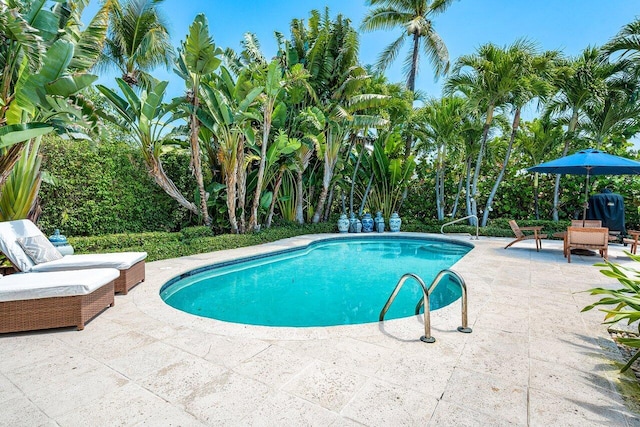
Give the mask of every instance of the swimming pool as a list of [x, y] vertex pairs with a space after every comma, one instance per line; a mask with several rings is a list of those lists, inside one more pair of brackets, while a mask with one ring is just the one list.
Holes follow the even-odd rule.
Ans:
[[[448, 240], [404, 237], [371, 237], [325, 239], [314, 242], [305, 247], [213, 265], [184, 274], [167, 282], [160, 290], [161, 298], [172, 307], [196, 315], [230, 322], [256, 325], [301, 327], [342, 325], [377, 322], [380, 311], [401, 276], [409, 272], [419, 275], [428, 285], [440, 270], [451, 266], [471, 249], [473, 245]], [[411, 280], [402, 289], [385, 318], [389, 319], [412, 316], [417, 301], [423, 296], [419, 285]], [[448, 305], [460, 297], [459, 285], [445, 279], [432, 294], [430, 304], [432, 310]]]

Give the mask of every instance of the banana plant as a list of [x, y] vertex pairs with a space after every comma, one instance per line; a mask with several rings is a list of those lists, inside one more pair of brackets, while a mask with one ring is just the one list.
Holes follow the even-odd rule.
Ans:
[[183, 43], [178, 56], [176, 73], [187, 83], [189, 96], [187, 98], [190, 104], [189, 115], [189, 126], [191, 161], [191, 167], [196, 180], [199, 192], [200, 208], [203, 221], [206, 226], [211, 226], [211, 221], [207, 207], [208, 198], [203, 179], [200, 142], [199, 137], [200, 122], [198, 118], [198, 111], [200, 104], [201, 81], [216, 70], [221, 62], [222, 49], [218, 48], [209, 34], [207, 19], [203, 14], [198, 14], [189, 28], [189, 33]]
[[154, 83], [148, 90], [144, 90], [138, 95], [122, 78], [117, 78], [116, 81], [122, 93], [122, 96], [102, 85], [98, 85], [97, 89], [104, 95], [114, 109], [116, 116], [104, 111], [100, 113], [103, 118], [112, 122], [126, 132], [130, 132], [140, 151], [148, 172], [158, 185], [181, 206], [196, 215], [200, 213], [198, 207], [184, 196], [164, 170], [161, 159], [164, 144], [171, 140], [170, 124], [177, 118], [171, 114], [184, 99], [178, 98], [167, 104], [163, 103], [168, 81]]
[[[202, 86], [202, 103], [198, 113], [199, 120], [214, 136], [211, 142], [214, 146], [209, 148], [215, 155], [217, 162], [221, 167], [227, 189], [227, 204], [231, 233], [244, 233], [246, 228], [245, 219], [246, 167], [257, 157], [249, 155], [245, 152], [245, 146], [247, 142], [253, 144], [255, 137], [250, 121], [259, 121], [260, 117], [253, 109], [257, 99], [262, 91], [260, 87], [252, 87], [243, 74], [235, 81], [227, 69], [222, 67], [219, 75]], [[237, 217], [237, 211], [240, 211], [240, 218]]]
[[294, 138], [290, 138], [281, 130], [266, 154], [265, 181], [269, 182], [275, 179], [273, 191], [265, 193], [261, 201], [261, 206], [268, 205], [268, 210], [267, 219], [265, 225], [270, 228], [283, 177], [286, 171], [294, 169], [294, 157], [296, 153], [302, 146], [301, 140]]
[[70, 1], [62, 2], [43, 0], [22, 1], [8, 0], [0, 3], [0, 105], [0, 143], [4, 148], [0, 153], [0, 163], [2, 170], [0, 177], [0, 187], [17, 161], [24, 146], [23, 142], [55, 130], [61, 133], [72, 129], [75, 134], [81, 129], [85, 132], [97, 129], [97, 121], [86, 120], [97, 116], [88, 113], [90, 106], [77, 94], [98, 78], [88, 72], [98, 59], [99, 51], [106, 36], [107, 23], [104, 4], [83, 31], [80, 18], [88, 1]]

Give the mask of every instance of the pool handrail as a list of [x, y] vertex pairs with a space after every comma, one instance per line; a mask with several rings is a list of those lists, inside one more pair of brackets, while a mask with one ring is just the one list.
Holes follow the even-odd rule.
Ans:
[[[457, 219], [446, 223], [441, 226], [440, 233], [444, 234], [443, 230], [445, 226], [454, 224], [470, 218], [475, 218], [476, 231], [476, 235], [475, 240], [479, 240], [479, 230], [478, 217], [475, 215], [469, 215], [462, 218]], [[472, 241], [473, 240], [473, 236], [471, 236]]]
[[421, 342], [430, 343], [435, 342], [435, 338], [431, 335], [430, 311], [429, 298], [431, 293], [439, 284], [445, 275], [453, 276], [461, 289], [462, 317], [462, 325], [456, 329], [463, 333], [471, 333], [472, 329], [468, 327], [467, 304], [467, 288], [464, 279], [457, 273], [450, 269], [443, 269], [438, 274], [429, 287], [427, 288], [423, 280], [417, 275], [413, 273], [406, 273], [400, 279], [380, 313], [379, 317], [379, 321], [383, 321], [384, 317], [404, 283], [410, 278], [415, 279], [419, 284], [423, 292], [423, 298], [416, 304], [415, 314], [418, 315], [421, 307], [424, 306], [424, 323], [425, 335], [420, 337]]

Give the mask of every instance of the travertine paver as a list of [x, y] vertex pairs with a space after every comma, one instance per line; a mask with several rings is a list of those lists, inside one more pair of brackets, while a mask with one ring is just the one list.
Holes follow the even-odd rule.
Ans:
[[[502, 426], [597, 425], [640, 426], [639, 415], [626, 407], [614, 383], [621, 377], [611, 359], [619, 357], [598, 311], [581, 313], [580, 309], [596, 299], [581, 291], [594, 286], [612, 286], [617, 284], [591, 266], [598, 258], [574, 256], [570, 265], [562, 256], [561, 242], [545, 242], [542, 252], [536, 252], [532, 242], [523, 242], [507, 250], [502, 249], [509, 239], [480, 239], [473, 250], [453, 267], [465, 278], [469, 291], [469, 323], [475, 329], [471, 335], [455, 332], [460, 323], [460, 302], [432, 313], [432, 334], [438, 341], [428, 345], [417, 340], [424, 331], [421, 316], [364, 325], [323, 328], [274, 328], [233, 324], [188, 315], [165, 305], [159, 297], [160, 287], [169, 279], [188, 270], [211, 263], [305, 244], [323, 236], [303, 236], [261, 246], [147, 263], [147, 280], [125, 296], [116, 295], [116, 304], [89, 323], [82, 333], [71, 329], [0, 335], [0, 425], [20, 426], [207, 425], [292, 425], [349, 426], [353, 425]], [[610, 247], [610, 258], [615, 262], [633, 265], [620, 246]]]

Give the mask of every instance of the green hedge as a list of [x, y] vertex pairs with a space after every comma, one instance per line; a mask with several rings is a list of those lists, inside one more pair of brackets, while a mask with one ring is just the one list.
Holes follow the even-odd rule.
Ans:
[[118, 234], [88, 237], [68, 237], [68, 241], [74, 248], [77, 253], [98, 253], [128, 251], [144, 251], [148, 253], [148, 261], [152, 261], [228, 249], [251, 246], [305, 234], [328, 233], [337, 231], [337, 225], [330, 223], [308, 224], [304, 225], [290, 224], [263, 230], [259, 232], [241, 235], [224, 234], [213, 236], [210, 229], [206, 227], [188, 227], [179, 232], [153, 232], [134, 234]]
[[[42, 212], [39, 218], [39, 226], [49, 235], [56, 227], [65, 235], [99, 235], [128, 232], [161, 231], [175, 231], [186, 225], [191, 225], [191, 216], [160, 189], [148, 175], [136, 149], [121, 141], [111, 142], [104, 140], [98, 144], [87, 141], [71, 141], [53, 137], [46, 138], [41, 148], [43, 158], [42, 169], [54, 178], [54, 183], [43, 183], [39, 196]], [[163, 156], [167, 172], [185, 195], [194, 191], [188, 186], [194, 181], [188, 171], [189, 157], [174, 152]]]

